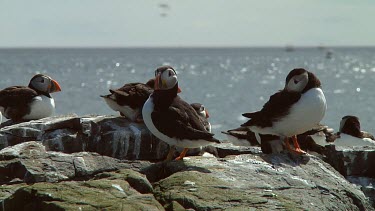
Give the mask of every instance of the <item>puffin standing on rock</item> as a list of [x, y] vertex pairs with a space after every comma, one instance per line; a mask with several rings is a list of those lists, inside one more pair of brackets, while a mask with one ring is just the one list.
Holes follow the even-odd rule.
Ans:
[[[269, 134], [283, 137], [288, 150], [300, 154], [306, 154], [303, 150], [300, 149], [296, 136], [310, 130], [319, 124], [319, 123], [323, 118], [327, 108], [325, 96], [321, 88], [321, 84], [318, 78], [313, 73], [301, 68], [291, 70], [286, 79], [286, 83], [284, 89], [272, 95], [267, 103], [263, 106], [262, 110], [256, 112], [243, 114], [244, 117], [252, 118], [241, 126], [249, 128], [249, 130], [253, 131], [259, 141], [259, 134]], [[293, 139], [294, 149], [290, 148], [289, 141], [290, 136]]]
[[182, 159], [185, 155], [189, 148], [196, 148], [215, 143], [220, 143], [220, 141], [214, 138], [214, 134], [207, 132], [197, 113], [193, 107], [180, 98], [177, 94], [179, 90], [178, 85], [177, 75], [174, 69], [170, 66], [160, 66], [155, 72], [155, 84], [154, 91], [150, 96], [144, 105], [142, 111], [144, 122], [153, 135], [172, 146], [183, 147], [184, 149], [176, 160]]
[[153, 91], [154, 83], [154, 79], [150, 79], [146, 84], [140, 83], [130, 83], [126, 84], [122, 87], [116, 90], [110, 89], [111, 94], [105, 95], [100, 95], [105, 101], [110, 108], [116, 111], [119, 111], [121, 116], [124, 116], [134, 122], [134, 121], [138, 122], [142, 122], [141, 114], [142, 108], [149, 96]]
[[36, 74], [30, 81], [28, 86], [12, 86], [4, 89], [0, 91], [0, 110], [3, 115], [7, 118], [15, 122], [29, 120], [34, 120], [43, 118], [48, 117], [54, 114], [55, 108], [55, 102], [50, 93], [57, 92], [61, 91], [60, 85], [54, 80], [50, 77], [46, 75], [42, 74]]

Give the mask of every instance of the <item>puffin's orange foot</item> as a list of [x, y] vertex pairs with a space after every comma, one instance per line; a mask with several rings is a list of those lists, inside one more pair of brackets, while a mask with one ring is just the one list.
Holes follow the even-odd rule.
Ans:
[[181, 153], [175, 160], [182, 160], [183, 158], [183, 156], [184, 158], [188, 150], [188, 148], [184, 148], [184, 149]]
[[293, 153], [299, 154], [302, 155], [307, 153], [301, 149], [298, 144], [296, 137], [294, 135], [293, 139], [294, 147], [295, 147], [294, 149], [290, 146], [288, 138], [286, 136], [285, 140], [284, 140], [288, 151], [292, 152]]
[[135, 122], [138, 123], [144, 123], [144, 120], [141, 118], [136, 118]]
[[295, 148], [295, 152], [298, 154], [305, 154], [307, 153], [300, 148], [300, 147], [296, 136], [293, 136], [292, 139], [293, 139], [293, 143]]
[[301, 155], [306, 154], [306, 152], [299, 148], [298, 148], [294, 150], [293, 151], [293, 152]]
[[165, 160], [166, 161], [171, 161], [173, 158], [173, 156], [176, 150], [175, 146], [170, 146], [170, 148], [167, 156]]

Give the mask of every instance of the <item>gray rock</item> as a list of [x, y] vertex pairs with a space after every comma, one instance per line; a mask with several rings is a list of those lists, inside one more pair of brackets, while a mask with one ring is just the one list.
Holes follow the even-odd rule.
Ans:
[[123, 168], [138, 169], [132, 165], [107, 156], [102, 156], [96, 153], [83, 152], [68, 154], [50, 151], [46, 151], [44, 146], [39, 142], [26, 142], [10, 147], [8, 147], [0, 151], [0, 184], [5, 184], [14, 183], [14, 181], [29, 183], [44, 182], [56, 182], [68, 180], [87, 178], [101, 172], [112, 171]]
[[254, 150], [253, 154], [235, 155], [222, 158], [199, 156], [186, 158], [182, 161], [162, 162], [154, 164], [146, 161], [121, 161], [117, 159], [90, 152], [82, 152], [69, 154], [51, 151], [46, 151], [44, 146], [39, 142], [27, 142], [0, 150], [0, 168], [1, 176], [0, 199], [2, 203], [0, 210], [68, 210], [72, 209], [95, 210], [198, 210], [225, 210], [229, 209], [240, 210], [274, 210], [278, 209], [287, 210], [374, 210], [360, 189], [349, 182], [329, 165], [314, 156], [296, 157], [292, 158], [286, 154], [276, 154], [264, 155]]
[[[131, 170], [126, 171], [112, 172], [110, 176], [103, 176], [86, 181], [65, 181], [58, 183], [52, 183], [42, 182], [29, 185], [15, 185], [5, 186], [9, 189], [2, 187], [1, 191], [11, 190], [12, 193], [2, 197], [2, 206], [0, 206], [0, 210], [47, 210], [51, 211], [56, 210], [125, 210], [133, 211], [144, 210], [164, 210], [163, 206], [156, 200], [152, 193], [148, 189], [145, 194], [138, 191], [139, 187], [150, 186], [150, 184], [145, 184], [147, 180], [141, 175]], [[131, 179], [139, 182], [130, 182], [129, 175]]]
[[349, 176], [345, 178], [352, 183], [358, 186], [370, 200], [372, 204], [372, 206], [375, 206], [375, 186], [374, 188], [375, 183], [375, 179], [373, 178], [363, 177]]
[[375, 169], [372, 167], [375, 166], [375, 147], [373, 146], [346, 147], [335, 147], [335, 145], [327, 145], [325, 148], [326, 161], [330, 164], [344, 176], [355, 176], [368, 177], [375, 178]]
[[[49, 118], [6, 126], [0, 129], [0, 190], [0, 199], [3, 203], [0, 210], [47, 209], [52, 210], [77, 209], [78, 204], [82, 209], [135, 210], [139, 209], [150, 210], [182, 210], [186, 209], [203, 210], [225, 209], [246, 210], [272, 210], [276, 209], [293, 210], [373, 210], [371, 205], [375, 200], [373, 185], [374, 173], [372, 169], [374, 148], [336, 148], [328, 146], [322, 148], [325, 160], [358, 186], [354, 186], [329, 165], [316, 156], [295, 157], [288, 154], [263, 154], [259, 147], [239, 147], [226, 143], [207, 147], [202, 150], [216, 156], [187, 157], [182, 161], [164, 162], [153, 164], [149, 161], [164, 160], [170, 146], [153, 137], [144, 125], [130, 122], [124, 118], [108, 116], [82, 116], [70, 115]], [[110, 203], [101, 200], [95, 201], [98, 192], [109, 199]], [[202, 155], [201, 150], [191, 150], [190, 155]], [[365, 192], [371, 200], [366, 199]]]
[[73, 115], [51, 117], [33, 121], [25, 122], [13, 125], [5, 126], [0, 129], [0, 149], [10, 146], [29, 141], [40, 141], [50, 151], [56, 151], [68, 153], [87, 151], [100, 153], [99, 154], [121, 159], [126, 159], [159, 160], [164, 159], [169, 149], [168, 145], [152, 136], [144, 124], [139, 124], [131, 122], [124, 118], [120, 117], [91, 115], [80, 117]]
[[161, 163], [153, 165], [143, 170], [149, 180], [155, 182], [154, 186], [156, 199], [166, 207], [177, 207], [176, 202], [185, 209], [202, 210], [225, 210], [229, 209], [242, 210], [316, 210], [374, 210], [362, 191], [349, 182], [329, 165], [314, 156], [308, 156], [300, 160], [294, 160], [284, 154], [262, 155], [254, 155], [248, 154], [227, 157], [222, 159], [199, 157], [193, 157], [187, 158], [182, 162]]

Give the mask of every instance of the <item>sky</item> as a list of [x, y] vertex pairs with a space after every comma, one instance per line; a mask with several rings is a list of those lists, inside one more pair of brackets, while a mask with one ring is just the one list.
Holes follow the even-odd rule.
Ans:
[[221, 0], [72, 0], [0, 0], [0, 47], [240, 47], [283, 46], [287, 45], [298, 46], [375, 46], [375, 1], [371, 0], [354, 1], [350, 0]]

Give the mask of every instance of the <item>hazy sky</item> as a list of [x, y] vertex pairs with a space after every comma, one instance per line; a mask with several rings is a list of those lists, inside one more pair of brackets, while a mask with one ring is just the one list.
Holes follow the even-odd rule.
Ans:
[[[0, 0], [0, 47], [13, 47], [92, 46], [128, 47], [143, 46], [283, 46], [288, 44], [298, 46], [315, 46], [321, 44], [332, 46], [352, 45], [375, 46], [375, 0], [356, 1], [352, 0], [21, 0]], [[160, 4], [166, 4], [170, 7], [161, 7]]]

